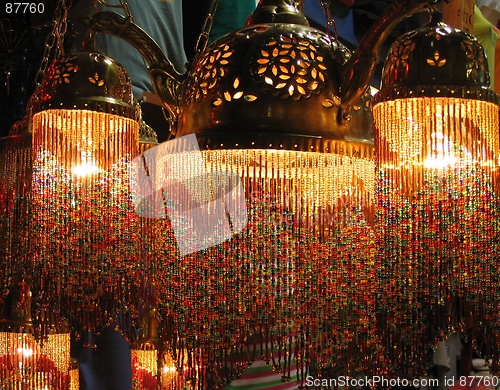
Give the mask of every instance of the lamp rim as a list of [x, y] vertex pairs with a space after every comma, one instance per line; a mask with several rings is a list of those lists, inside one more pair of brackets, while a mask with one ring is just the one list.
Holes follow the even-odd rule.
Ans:
[[267, 150], [280, 150], [292, 152], [317, 153], [334, 154], [351, 157], [372, 159], [374, 156], [374, 141], [370, 139], [353, 138], [337, 139], [318, 136], [314, 137], [308, 135], [300, 137], [295, 134], [264, 134], [258, 132], [231, 137], [225, 132], [219, 133], [195, 134], [201, 151], [216, 150], [254, 150], [258, 149]]
[[399, 99], [422, 98], [451, 98], [477, 100], [493, 103], [500, 106], [500, 97], [495, 91], [488, 87], [484, 86], [469, 86], [447, 85], [427, 85], [405, 86], [401, 85], [381, 88], [373, 98], [373, 105], [390, 101], [394, 101]]
[[117, 99], [106, 97], [94, 98], [91, 100], [85, 98], [77, 98], [61, 100], [46, 100], [34, 105], [33, 111], [33, 115], [49, 110], [74, 110], [93, 111], [95, 112], [116, 115], [139, 122], [140, 120], [141, 114], [138, 108], [124, 103]]

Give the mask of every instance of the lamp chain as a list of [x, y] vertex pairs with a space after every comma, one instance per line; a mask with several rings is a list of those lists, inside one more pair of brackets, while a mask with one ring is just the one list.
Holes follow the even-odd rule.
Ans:
[[201, 32], [198, 37], [195, 49], [195, 58], [202, 52], [204, 51], [208, 43], [210, 33], [213, 23], [214, 17], [219, 1], [220, 0], [212, 0], [211, 2], [209, 11], [206, 18]]
[[39, 96], [40, 90], [46, 74], [51, 58], [57, 59], [64, 54], [64, 39], [67, 29], [68, 14], [72, 4], [72, 0], [58, 0], [54, 14], [52, 29], [46, 39], [42, 58], [35, 77], [35, 88], [27, 103], [26, 112], [23, 119], [17, 123], [21, 126], [14, 125], [11, 129], [10, 134], [16, 134], [20, 131], [26, 131], [31, 132], [31, 118], [34, 105]]
[[52, 55], [56, 58], [64, 54], [64, 39], [67, 29], [67, 25], [68, 13], [71, 6], [71, 0], [60, 0], [57, 4], [54, 16], [54, 24], [51, 32], [47, 37], [45, 44], [44, 51], [41, 63], [36, 75], [35, 82], [35, 91], [32, 96], [36, 97], [42, 84], [46, 72], [48, 67], [49, 61]]
[[333, 28], [335, 41], [336, 40], [338, 39], [338, 33], [336, 24], [333, 18], [330, 10], [330, 6], [331, 0], [318, 0], [322, 7], [325, 15], [326, 21], [326, 32], [331, 39], [330, 30], [330, 26]]
[[128, 18], [129, 16], [133, 22], [133, 16], [127, 1], [120, 0], [120, 4], [118, 5], [114, 5], [110, 4], [105, 0], [96, 0], [101, 4], [102, 4], [107, 7], [112, 8], [122, 8], [125, 12]]

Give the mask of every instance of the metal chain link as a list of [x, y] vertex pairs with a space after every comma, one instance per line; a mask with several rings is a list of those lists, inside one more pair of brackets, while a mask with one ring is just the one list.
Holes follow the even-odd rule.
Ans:
[[212, 27], [215, 14], [219, 1], [220, 0], [212, 0], [209, 11], [206, 18], [200, 34], [198, 37], [197, 42], [195, 48], [195, 58], [202, 52], [206, 49], [208, 42], [209, 37]]
[[[109, 4], [106, 0], [97, 0], [99, 3], [107, 7], [112, 8], [122, 8], [124, 11], [127, 17], [130, 17], [133, 22], [133, 17], [129, 6], [127, 1], [125, 0], [119, 0], [120, 4], [118, 5]], [[96, 11], [94, 12], [97, 12], [97, 8]]]
[[40, 90], [45, 78], [51, 56], [55, 59], [59, 58], [62, 55], [64, 55], [64, 39], [67, 29], [67, 22], [69, 10], [71, 7], [72, 0], [59, 0], [55, 9], [52, 29], [46, 39], [42, 59], [38, 70], [35, 77], [35, 88], [27, 103], [25, 116], [22, 121], [26, 127], [26, 131], [31, 132], [31, 127], [32, 123], [31, 119], [34, 106], [39, 97]]
[[335, 40], [338, 40], [338, 34], [337, 27], [333, 18], [331, 14], [330, 7], [331, 0], [318, 0], [323, 9], [326, 20], [326, 31], [327, 35], [331, 38], [330, 29], [330, 27], [332, 27], [334, 32], [334, 36]]
[[35, 78], [35, 90], [32, 96], [36, 96], [43, 82], [51, 57], [59, 58], [59, 56], [64, 55], [64, 39], [67, 29], [67, 24], [68, 14], [71, 4], [71, 0], [60, 0], [57, 4], [55, 12], [54, 11], [53, 27], [46, 39], [43, 56]]
[[56, 50], [54, 54], [56, 59], [65, 55], [64, 40], [66, 36], [68, 24], [68, 14], [72, 4], [72, 0], [66, 0], [66, 4], [63, 4], [61, 17], [60, 21], [59, 28], [55, 30], [56, 35], [57, 39], [57, 43]]

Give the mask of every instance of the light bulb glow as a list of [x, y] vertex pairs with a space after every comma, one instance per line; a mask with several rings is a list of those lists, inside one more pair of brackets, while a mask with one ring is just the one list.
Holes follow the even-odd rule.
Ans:
[[18, 353], [24, 355], [22, 356], [26, 358], [29, 357], [33, 355], [33, 350], [30, 348], [18, 348], [17, 351]]
[[166, 373], [166, 374], [170, 373], [174, 373], [177, 372], [177, 367], [176, 369], [175, 365], [166, 365], [162, 367], [162, 373]]
[[78, 177], [88, 177], [96, 174], [100, 172], [100, 168], [95, 164], [91, 162], [87, 162], [74, 166], [71, 170], [72, 174]]
[[40, 150], [45, 151], [62, 165], [69, 172], [78, 177], [87, 177], [108, 169], [114, 164], [130, 155], [137, 156], [138, 148], [138, 142], [139, 124], [134, 120], [117, 115], [87, 110], [65, 110], [52, 109], [39, 112], [33, 116], [33, 148], [40, 156]]
[[436, 176], [447, 175], [454, 170], [464, 171], [482, 170], [491, 180], [496, 192], [499, 193], [496, 172], [500, 155], [500, 144], [498, 128], [498, 108], [495, 104], [477, 100], [450, 98], [409, 98], [380, 103], [374, 106], [374, 116], [377, 126], [376, 152], [378, 160], [378, 166], [381, 172], [391, 172], [392, 186], [409, 195], [418, 192], [428, 181], [430, 175], [438, 180]]

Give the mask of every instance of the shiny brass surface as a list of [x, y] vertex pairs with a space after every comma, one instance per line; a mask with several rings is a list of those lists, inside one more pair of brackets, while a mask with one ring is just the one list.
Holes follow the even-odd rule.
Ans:
[[55, 311], [47, 307], [37, 311], [37, 315], [33, 320], [32, 313], [32, 292], [30, 286], [26, 281], [22, 280], [11, 287], [3, 305], [3, 309], [0, 320], [0, 332], [17, 333], [24, 333], [31, 334], [35, 333], [35, 323], [38, 330], [41, 330], [43, 335], [69, 333], [68, 324], [64, 321], [57, 317]]
[[150, 73], [155, 91], [160, 97], [171, 116], [177, 118], [179, 114], [179, 103], [182, 86], [187, 76], [178, 73], [171, 61], [167, 58], [158, 45], [141, 27], [134, 23], [130, 17], [125, 17], [113, 12], [100, 12], [89, 18], [83, 18], [82, 22], [97, 31], [120, 37], [137, 49], [144, 58], [148, 65], [148, 69]]
[[148, 124], [141, 120], [139, 131], [139, 148], [141, 153], [159, 144], [157, 135], [153, 128], [151, 128]]
[[125, 68], [109, 57], [97, 52], [78, 52], [54, 61], [48, 69], [39, 94], [34, 102], [33, 113], [51, 109], [74, 109], [89, 110], [114, 114], [136, 120], [140, 117], [137, 105], [134, 104], [131, 83]]
[[376, 103], [397, 99], [423, 97], [451, 97], [482, 100], [499, 104], [498, 95], [491, 89], [487, 62], [484, 49], [475, 37], [470, 34], [441, 23], [424, 27], [403, 35], [395, 41], [391, 48], [384, 66], [382, 78], [382, 87], [374, 99]]
[[232, 148], [265, 148], [317, 152], [329, 152], [352, 155], [364, 155], [367, 145], [373, 145], [373, 133], [371, 111], [371, 99], [367, 89], [378, 59], [378, 51], [393, 27], [404, 18], [423, 9], [436, 1], [410, 0], [395, 2], [362, 41], [357, 52], [353, 55], [336, 39], [307, 25], [307, 21], [300, 11], [301, 1], [283, 0], [262, 0], [248, 20], [247, 27], [226, 35], [213, 43], [194, 60], [187, 75], [179, 75], [154, 41], [128, 18], [109, 12], [95, 14], [85, 22], [96, 31], [119, 36], [137, 48], [148, 64], [155, 87], [165, 106], [177, 121], [174, 131], [176, 137], [196, 133], [201, 149]]
[[32, 293], [29, 285], [24, 280], [11, 287], [4, 304], [2, 316], [0, 320], [0, 332], [25, 333], [33, 333], [33, 326], [31, 306], [32, 304]]
[[341, 101], [341, 105], [344, 111], [348, 112], [362, 94], [365, 88], [370, 82], [375, 67], [378, 62], [378, 56], [383, 44], [394, 27], [406, 18], [426, 9], [433, 10], [439, 2], [439, 0], [410, 0], [408, 1], [395, 1], [381, 16], [372, 26], [360, 42], [354, 54], [343, 67], [341, 73], [341, 84], [339, 96]]
[[257, 8], [248, 18], [246, 24], [248, 26], [267, 23], [281, 23], [305, 25], [309, 25], [308, 21], [302, 11], [303, 0], [290, 0], [286, 1], [280, 0], [261, 0]]
[[157, 310], [155, 307], [151, 308], [142, 316], [141, 321], [140, 337], [132, 344], [132, 349], [139, 349], [143, 350], [148, 349], [156, 349], [157, 345], [159, 341], [158, 329], [159, 319], [159, 315]]

